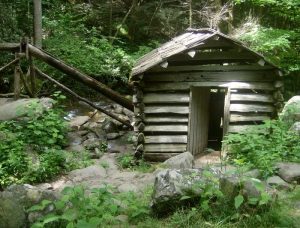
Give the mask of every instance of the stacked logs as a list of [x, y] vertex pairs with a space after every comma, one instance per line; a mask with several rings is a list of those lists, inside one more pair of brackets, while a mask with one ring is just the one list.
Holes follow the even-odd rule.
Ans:
[[145, 114], [144, 112], [145, 106], [143, 102], [143, 95], [142, 84], [143, 75], [139, 75], [132, 83], [134, 92], [133, 98], [134, 110], [134, 116], [133, 123], [134, 131], [136, 136], [135, 151], [135, 157], [140, 159], [143, 155], [144, 151], [144, 146], [145, 138], [144, 134], [145, 124]]
[[280, 113], [282, 110], [284, 106], [284, 99], [283, 94], [282, 94], [284, 89], [284, 85], [282, 81], [276, 81], [274, 84], [275, 89], [273, 95], [274, 100], [275, 102], [274, 104], [276, 109], [276, 113]]

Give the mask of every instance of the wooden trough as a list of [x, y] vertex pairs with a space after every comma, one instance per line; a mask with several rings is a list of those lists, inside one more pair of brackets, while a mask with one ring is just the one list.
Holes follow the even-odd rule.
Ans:
[[134, 94], [133, 99], [135, 116], [134, 127], [137, 137], [136, 156], [144, 155], [145, 159], [155, 161], [161, 161], [188, 150], [195, 155], [203, 153], [206, 147], [220, 150], [223, 136], [229, 132], [240, 132], [253, 125], [262, 123], [262, 121], [275, 117], [277, 112], [282, 106], [283, 100], [281, 92], [283, 85], [280, 78], [282, 74], [278, 68], [269, 62], [261, 55], [249, 49], [240, 42], [214, 30], [208, 29], [189, 29], [183, 34], [166, 43], [142, 57], [134, 66], [131, 76], [130, 81], [134, 88]]

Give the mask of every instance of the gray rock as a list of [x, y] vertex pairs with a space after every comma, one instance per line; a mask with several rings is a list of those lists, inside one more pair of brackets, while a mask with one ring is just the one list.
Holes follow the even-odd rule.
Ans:
[[134, 184], [130, 183], [123, 183], [125, 184], [121, 184], [118, 188], [118, 191], [121, 192], [137, 192], [138, 190], [138, 189]]
[[300, 122], [295, 122], [291, 127], [289, 130], [294, 132], [299, 135], [300, 135]]
[[151, 206], [154, 212], [159, 215], [161, 213], [165, 214], [170, 212], [178, 206], [187, 202], [179, 199], [183, 196], [187, 195], [196, 197], [200, 197], [203, 190], [200, 186], [200, 183], [204, 184], [207, 180], [203, 177], [201, 169], [187, 169], [175, 170], [167, 169], [158, 173], [155, 178], [154, 189], [153, 193], [152, 198]]
[[288, 100], [288, 101], [285, 105], [283, 109], [281, 115], [280, 113], [280, 118], [284, 121], [290, 124], [292, 124], [295, 122], [300, 121], [300, 96], [295, 96]]
[[82, 145], [87, 149], [89, 150], [93, 150], [95, 148], [99, 148], [101, 144], [101, 141], [100, 140], [96, 138], [91, 138], [93, 139], [88, 139], [85, 141], [84, 141]]
[[276, 164], [276, 168], [278, 168], [278, 176], [279, 176], [284, 180], [289, 183], [296, 182], [299, 184], [300, 182], [300, 163], [283, 162]]
[[106, 177], [106, 170], [101, 166], [94, 165], [92, 166], [91, 166], [81, 169], [74, 170], [69, 173], [68, 178], [70, 180], [74, 183], [77, 183], [90, 180], [91, 179], [101, 179]]
[[273, 177], [269, 177], [266, 181], [266, 182], [270, 187], [274, 187], [275, 189], [282, 190], [290, 190], [291, 188], [291, 186], [286, 182], [278, 176], [271, 176]]
[[110, 140], [116, 139], [116, 138], [120, 137], [119, 133], [108, 133], [107, 135], [107, 139]]
[[220, 187], [220, 189], [224, 195], [231, 199], [238, 195], [241, 188], [241, 182], [240, 178], [236, 175], [232, 174], [233, 175], [228, 175], [224, 174], [220, 179], [220, 183], [219, 181]]
[[70, 123], [69, 121], [69, 126], [72, 128], [77, 129], [87, 121], [91, 118], [88, 116], [76, 116], [75, 118], [71, 119]]
[[4, 191], [0, 193], [0, 227], [13, 227], [11, 228], [20, 227], [27, 227], [27, 222], [25, 210], [31, 207], [36, 204], [40, 203], [43, 200], [54, 200], [58, 198], [58, 194], [52, 191], [40, 189], [40, 188], [26, 184], [22, 185], [11, 185]]
[[123, 114], [127, 116], [128, 117], [130, 118], [128, 119], [132, 119], [134, 114], [133, 113], [133, 112], [125, 108], [123, 110]]
[[20, 99], [15, 101], [11, 101], [0, 106], [0, 120], [4, 121], [8, 120], [12, 120], [29, 115], [35, 115], [39, 116], [40, 115], [47, 109], [51, 108], [53, 104], [53, 99], [49, 98], [43, 98], [39, 99], [35, 98], [36, 99]]
[[124, 223], [128, 222], [128, 216], [126, 215], [119, 215], [115, 217], [116, 220], [120, 222]]
[[7, 228], [11, 228], [26, 227], [26, 215], [22, 205], [11, 195], [12, 196], [5, 196], [4, 197], [2, 193], [0, 193], [0, 227]]
[[163, 164], [164, 165], [168, 168], [173, 169], [180, 169], [193, 168], [194, 163], [194, 159], [193, 155], [189, 152], [184, 152], [165, 161]]
[[82, 142], [82, 136], [76, 132], [68, 132], [67, 135], [66, 139], [67, 138], [68, 145], [73, 146], [80, 145]]
[[74, 145], [70, 146], [66, 148], [64, 148], [68, 151], [78, 152], [82, 152], [85, 151], [85, 147], [82, 145]]
[[107, 133], [119, 132], [118, 131], [118, 127], [115, 122], [114, 122], [110, 120], [106, 120], [104, 124], [103, 125], [103, 130]]

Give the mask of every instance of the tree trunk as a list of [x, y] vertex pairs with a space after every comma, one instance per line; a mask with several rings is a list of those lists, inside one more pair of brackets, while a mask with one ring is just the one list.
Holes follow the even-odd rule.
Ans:
[[34, 12], [34, 45], [37, 47], [41, 48], [42, 46], [42, 5], [41, 0], [33, 0]]
[[114, 101], [124, 107], [132, 111], [133, 111], [133, 104], [132, 102], [121, 95], [100, 82], [85, 74], [72, 67], [68, 66], [67, 64], [60, 60], [55, 58], [49, 54], [39, 49], [32, 45], [28, 44], [28, 49], [30, 54], [35, 57], [43, 61], [66, 74], [72, 76], [71, 80], [75, 79], [75, 80], [79, 81], [93, 89], [101, 93], [110, 99]]

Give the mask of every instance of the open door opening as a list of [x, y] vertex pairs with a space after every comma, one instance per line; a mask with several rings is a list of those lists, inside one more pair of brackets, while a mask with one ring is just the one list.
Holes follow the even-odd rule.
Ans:
[[215, 150], [216, 151], [220, 151], [222, 146], [223, 133], [224, 119], [224, 113], [225, 93], [225, 89], [215, 88], [217, 89], [211, 88], [210, 91], [209, 113], [208, 134], [208, 142], [207, 147]]
[[223, 136], [224, 116], [224, 107], [225, 101], [226, 89], [222, 88], [202, 87], [192, 87], [191, 90], [190, 116], [189, 129], [189, 145], [188, 149], [195, 155], [199, 155], [204, 154], [206, 148], [210, 148], [220, 152], [221, 149]]

